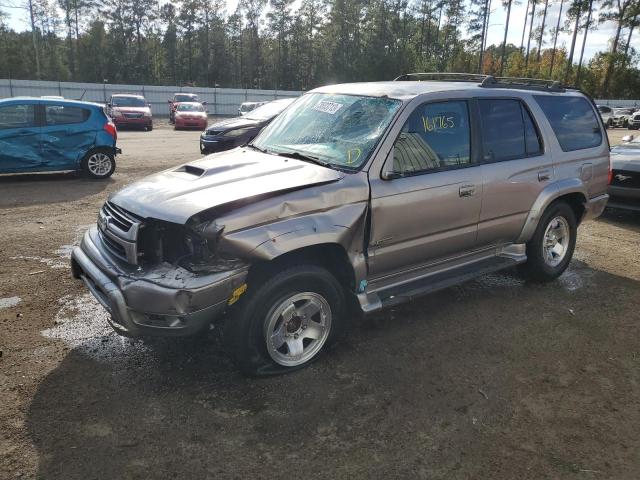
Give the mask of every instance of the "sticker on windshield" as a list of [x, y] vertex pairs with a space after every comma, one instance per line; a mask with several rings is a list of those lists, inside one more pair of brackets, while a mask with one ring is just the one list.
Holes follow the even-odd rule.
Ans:
[[312, 108], [315, 110], [333, 115], [344, 105], [335, 102], [325, 101], [321, 101]]

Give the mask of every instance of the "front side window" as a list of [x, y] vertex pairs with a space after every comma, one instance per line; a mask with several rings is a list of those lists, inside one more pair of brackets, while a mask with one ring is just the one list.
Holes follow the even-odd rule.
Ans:
[[414, 111], [404, 125], [394, 145], [393, 173], [401, 176], [460, 167], [471, 163], [469, 114], [466, 101], [448, 101], [423, 104]]
[[479, 99], [479, 105], [482, 129], [484, 160], [490, 162], [517, 159], [540, 154], [542, 150], [540, 137], [530, 114], [519, 99]]
[[547, 117], [562, 149], [565, 152], [595, 147], [602, 144], [602, 132], [594, 111], [590, 104], [584, 97], [574, 96], [556, 96], [536, 95], [534, 97]]
[[252, 145], [270, 153], [285, 155], [301, 155], [328, 165], [350, 170], [354, 170], [364, 165], [401, 105], [401, 101], [389, 98], [334, 94], [310, 93], [300, 98], [275, 119], [256, 139]]
[[55, 125], [75, 124], [84, 122], [90, 117], [90, 111], [84, 108], [59, 105], [45, 105], [45, 123], [50, 126]]
[[36, 125], [35, 116], [35, 105], [31, 104], [13, 104], [0, 107], [0, 129], [21, 128], [32, 127]]

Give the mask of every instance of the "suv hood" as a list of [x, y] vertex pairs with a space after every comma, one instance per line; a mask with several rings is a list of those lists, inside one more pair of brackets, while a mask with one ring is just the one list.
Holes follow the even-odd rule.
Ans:
[[261, 196], [298, 189], [339, 180], [345, 175], [341, 172], [317, 165], [294, 159], [265, 154], [253, 150], [242, 148], [207, 156], [201, 160], [193, 162], [149, 176], [110, 196], [110, 201], [133, 213], [142, 217], [159, 219], [175, 223], [184, 224], [193, 216], [206, 210], [234, 202], [250, 199], [258, 200]]

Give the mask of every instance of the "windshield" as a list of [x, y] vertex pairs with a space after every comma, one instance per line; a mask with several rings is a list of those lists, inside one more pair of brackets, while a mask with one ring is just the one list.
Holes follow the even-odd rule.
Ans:
[[174, 101], [177, 102], [189, 102], [198, 101], [198, 99], [197, 95], [178, 94], [174, 96]]
[[179, 104], [176, 108], [177, 111], [199, 112], [204, 112], [204, 109], [202, 105], [198, 104]]
[[364, 164], [401, 105], [401, 101], [385, 98], [332, 94], [311, 93], [303, 96], [265, 128], [253, 143], [256, 147], [271, 153], [300, 154], [315, 157], [321, 161], [336, 166], [354, 170]]
[[273, 101], [252, 110], [246, 116], [247, 119], [258, 120], [267, 120], [274, 117], [283, 111], [287, 106], [292, 103], [289, 101]]
[[632, 113], [631, 109], [616, 109], [615, 112], [617, 114], [630, 114]]
[[147, 107], [145, 100], [143, 98], [135, 97], [112, 97], [112, 105], [116, 107]]

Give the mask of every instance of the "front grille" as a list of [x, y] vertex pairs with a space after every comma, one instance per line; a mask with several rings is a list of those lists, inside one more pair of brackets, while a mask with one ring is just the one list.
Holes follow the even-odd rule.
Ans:
[[612, 185], [621, 187], [636, 188], [640, 188], [640, 173], [632, 171], [624, 170], [613, 170], [612, 175]]
[[103, 206], [99, 213], [98, 220], [98, 229], [103, 243], [112, 254], [125, 261], [132, 264], [138, 264], [138, 233], [143, 224], [141, 218], [127, 211], [111, 202], [106, 202]]
[[125, 248], [120, 244], [115, 241], [102, 232], [100, 232], [100, 237], [106, 247], [116, 256], [122, 260], [127, 261], [127, 254]]
[[137, 218], [125, 210], [110, 202], [106, 202], [102, 208], [103, 213], [111, 217], [113, 222], [124, 232], [128, 232], [135, 223], [139, 223]]

